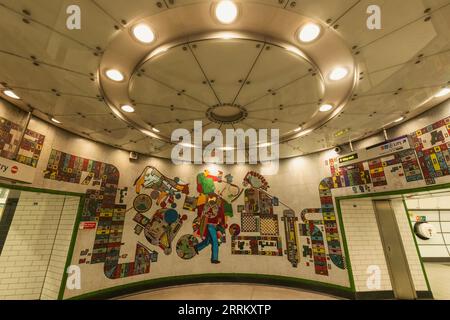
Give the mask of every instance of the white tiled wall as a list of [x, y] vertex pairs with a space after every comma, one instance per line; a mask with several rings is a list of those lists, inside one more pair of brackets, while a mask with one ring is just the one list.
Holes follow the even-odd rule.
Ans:
[[413, 224], [416, 222], [416, 217], [421, 216], [425, 216], [427, 221], [435, 228], [435, 233], [431, 239], [425, 240], [416, 237], [422, 257], [427, 258], [441, 258], [448, 259], [450, 256], [450, 196], [448, 194], [438, 195], [423, 196], [416, 198], [410, 198], [406, 200], [407, 207], [410, 215], [410, 219]]
[[392, 290], [390, 279], [375, 215], [373, 206], [371, 200], [363, 199], [356, 199], [354, 200], [347, 200], [341, 201], [341, 209], [345, 232], [354, 279], [355, 283], [356, 291], [360, 292], [375, 291], [367, 286], [367, 280], [370, 275], [368, 272], [369, 266], [378, 266], [381, 272], [380, 291], [388, 290]]
[[398, 225], [402, 240], [405, 252], [408, 262], [411, 274], [416, 291], [428, 291], [428, 289], [423, 271], [420, 260], [414, 240], [414, 236], [412, 232], [410, 227], [406, 210], [402, 200], [391, 200], [391, 205], [394, 211]]
[[40, 299], [42, 294], [42, 299], [56, 299], [64, 269], [68, 248], [80, 198], [41, 193], [21, 192], [19, 200], [3, 251], [0, 257], [0, 299]]
[[[378, 227], [374, 210], [373, 204], [371, 199], [350, 199], [341, 202], [342, 215], [352, 268], [355, 282], [356, 290], [360, 292], [375, 291], [368, 288], [366, 283], [369, 276], [367, 269], [372, 265], [379, 266], [381, 273], [381, 287], [377, 290], [392, 290], [392, 287]], [[402, 200], [391, 200], [392, 205], [398, 225], [416, 291], [427, 291], [428, 289], [410, 227]]]
[[62, 213], [51, 256], [47, 273], [42, 292], [41, 299], [57, 299], [62, 279], [73, 230], [75, 220], [79, 205], [79, 197], [66, 197], [65, 200]]
[[406, 201], [408, 209], [449, 209], [450, 211], [450, 195], [445, 194], [441, 196], [432, 195], [431, 194], [429, 198], [424, 196], [422, 197], [406, 199]]

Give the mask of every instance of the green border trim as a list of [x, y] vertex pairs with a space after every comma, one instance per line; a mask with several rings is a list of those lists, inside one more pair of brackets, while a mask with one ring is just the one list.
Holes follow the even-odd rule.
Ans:
[[117, 286], [76, 296], [67, 300], [83, 300], [108, 299], [153, 289], [168, 287], [178, 285], [205, 283], [215, 283], [219, 282], [236, 283], [254, 283], [283, 286], [308, 290], [332, 295], [350, 299], [355, 299], [355, 294], [350, 288], [311, 280], [273, 275], [237, 273], [210, 273], [206, 274], [202, 274], [181, 276], [167, 277], [148, 280]]
[[[341, 222], [341, 216], [340, 201], [350, 199], [369, 198], [386, 196], [399, 195], [403, 195], [409, 193], [424, 192], [438, 190], [446, 189], [450, 189], [450, 183], [442, 184], [409, 189], [404, 189], [396, 190], [374, 193], [368, 193], [353, 195], [335, 197], [336, 205], [339, 215], [338, 216]], [[428, 293], [421, 292], [421, 296], [417, 298], [432, 298], [432, 293], [427, 276], [420, 253], [412, 228], [410, 220], [409, 221], [408, 211], [405, 202], [404, 204], [409, 224], [412, 233], [416, 248], [418, 252], [419, 258], [427, 285], [428, 289]], [[345, 238], [345, 232], [342, 228], [343, 240]], [[358, 300], [358, 293], [356, 293], [356, 297]], [[346, 244], [343, 248], [347, 249]], [[404, 198], [402, 200], [404, 203]], [[353, 280], [351, 278], [351, 283]], [[345, 240], [344, 243], [347, 241]]]
[[86, 196], [84, 194], [80, 198], [78, 209], [73, 228], [72, 235], [68, 252], [62, 278], [57, 300], [62, 300], [63, 298], [64, 292], [66, 285], [68, 275], [67, 270], [71, 263], [75, 246], [76, 240], [78, 233], [79, 225], [81, 221], [82, 212], [84, 207], [85, 201]]
[[421, 187], [409, 189], [402, 189], [382, 192], [374, 193], [368, 193], [352, 195], [336, 197], [336, 201], [337, 201], [360, 198], [375, 197], [386, 196], [399, 195], [403, 195], [407, 193], [423, 192], [430, 191], [445, 189], [450, 189], [450, 183], [446, 183], [448, 184], [444, 184], [429, 186]]
[[67, 277], [68, 276], [66, 272], [67, 268], [70, 264], [72, 257], [76, 237], [78, 230], [78, 225], [80, 221], [82, 211], [84, 206], [85, 198], [85, 193], [68, 192], [56, 190], [40, 188], [36, 188], [32, 187], [10, 184], [0, 183], [0, 188], [12, 189], [17, 190], [29, 192], [42, 193], [61, 195], [70, 196], [75, 196], [80, 198], [78, 210], [74, 226], [72, 233], [72, 236], [68, 253], [65, 267], [63, 271], [63, 275], [57, 300], [62, 298]]
[[12, 189], [17, 190], [32, 192], [39, 193], [44, 193], [61, 195], [72, 196], [84, 197], [85, 193], [68, 192], [56, 190], [41, 188], [37, 188], [25, 186], [18, 185], [14, 184], [10, 184], [0, 183], [0, 188]]
[[356, 292], [356, 287], [352, 268], [350, 258], [347, 241], [346, 238], [344, 225], [341, 210], [340, 201], [339, 202], [336, 198], [336, 208], [338, 217], [338, 221], [340, 226], [341, 237], [344, 248], [346, 263], [346, 267], [347, 267], [350, 285], [353, 292]]
[[[70, 298], [68, 300], [103, 299], [107, 299], [138, 292], [148, 290], [186, 284], [228, 282], [247, 283], [258, 283], [272, 285], [278, 285], [316, 291], [351, 299], [356, 299], [361, 298], [361, 294], [356, 292], [356, 290], [345, 233], [340, 204], [341, 200], [358, 198], [362, 198], [392, 195], [401, 195], [406, 193], [419, 192], [450, 188], [450, 184], [439, 185], [410, 189], [399, 190], [377, 193], [371, 193], [339, 197], [335, 197], [338, 220], [341, 232], [341, 239], [343, 243], [350, 283], [350, 287], [335, 285], [312, 280], [274, 275], [237, 273], [218, 273], [190, 275], [169, 277], [147, 280], [131, 283], [91, 292]], [[80, 220], [82, 208], [79, 208], [66, 264], [66, 268], [69, 266], [72, 259], [76, 238], [78, 231], [76, 227]], [[67, 278], [67, 274], [65, 273], [62, 281], [58, 299], [63, 299], [64, 295], [64, 283]]]
[[404, 206], [408, 222], [414, 242], [416, 249], [421, 265], [422, 270], [424, 275], [425, 280], [427, 285], [428, 291], [432, 292], [429, 282], [427, 274], [423, 263], [423, 259], [420, 252], [417, 241], [416, 236], [414, 233], [413, 227], [409, 216], [409, 212], [405, 199], [402, 200]]

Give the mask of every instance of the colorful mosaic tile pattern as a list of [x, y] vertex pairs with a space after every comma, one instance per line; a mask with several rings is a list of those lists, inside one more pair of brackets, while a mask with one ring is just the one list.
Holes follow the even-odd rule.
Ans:
[[259, 232], [258, 217], [251, 213], [242, 213], [241, 216], [241, 232]]
[[45, 136], [32, 130], [27, 129], [21, 144], [20, 145], [18, 154], [15, 157], [15, 152], [18, 145], [23, 128], [17, 124], [6, 119], [0, 117], [0, 156], [9, 159], [19, 162], [32, 167], [36, 167], [44, 144]]
[[283, 213], [282, 221], [284, 221], [284, 225], [286, 242], [286, 253], [288, 257], [288, 261], [292, 264], [293, 267], [297, 267], [300, 261], [299, 250], [299, 244], [298, 231], [296, 227], [297, 220], [299, 219], [295, 216], [295, 212], [291, 210], [284, 210]]
[[327, 260], [323, 235], [322, 231], [313, 222], [309, 222], [309, 231], [311, 236], [312, 248], [312, 253], [314, 262], [315, 272], [317, 274], [324, 275], [328, 275]]
[[260, 215], [260, 234], [266, 236], [278, 236], [279, 234], [278, 215]]
[[282, 250], [281, 237], [259, 236], [239, 236], [237, 237], [232, 237], [232, 254], [239, 255], [250, 255], [273, 256], [283, 256]]
[[52, 150], [44, 177], [46, 179], [78, 184], [97, 186], [100, 189], [88, 189], [82, 215], [82, 221], [97, 221], [97, 226], [90, 264], [104, 263], [104, 274], [111, 279], [121, 278], [149, 272], [150, 268], [150, 261], [155, 260], [155, 253], [150, 251], [141, 244], [137, 244], [134, 262], [124, 263], [119, 263], [126, 209], [126, 205], [116, 204], [115, 201], [118, 189], [119, 173], [116, 167], [102, 162], [87, 159], [55, 150]]
[[436, 184], [436, 178], [450, 175], [450, 117], [448, 117], [431, 125], [416, 131], [412, 136], [413, 144], [425, 179], [427, 184]]

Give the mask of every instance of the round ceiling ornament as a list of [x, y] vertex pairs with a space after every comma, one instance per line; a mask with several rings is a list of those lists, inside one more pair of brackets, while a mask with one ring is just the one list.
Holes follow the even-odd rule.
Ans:
[[216, 123], [221, 124], [236, 124], [244, 120], [249, 115], [246, 109], [238, 105], [223, 104], [221, 105], [216, 105], [208, 109], [206, 113], [208, 119]]
[[[144, 47], [130, 32], [119, 33], [111, 41], [102, 56], [99, 70], [117, 69], [128, 75], [123, 82], [110, 81], [103, 72], [98, 72], [100, 92], [104, 100], [115, 116], [149, 137], [172, 144], [170, 137], [174, 127], [190, 129], [190, 125], [197, 120], [220, 125], [243, 125], [245, 129], [258, 127], [280, 129], [280, 144], [302, 137], [302, 132], [311, 132], [339, 114], [351, 98], [356, 83], [357, 67], [351, 50], [335, 31], [293, 11], [289, 11], [255, 2], [240, 2], [238, 6], [239, 19], [228, 25], [217, 24], [211, 14], [212, 3], [200, 2], [174, 8], [146, 18], [130, 22], [130, 28], [141, 25], [152, 26], [151, 31], [159, 35]], [[312, 23], [320, 29], [318, 37], [316, 28], [305, 33], [312, 41], [305, 43], [299, 42], [299, 29]], [[339, 81], [332, 81], [328, 76], [338, 66], [346, 69], [348, 74]], [[228, 69], [222, 62], [228, 57], [246, 62]], [[125, 104], [140, 106], [135, 113], [126, 113], [119, 108]], [[325, 101], [335, 107], [329, 112], [319, 112], [320, 101]], [[293, 70], [300, 69], [301, 64], [308, 66], [305, 73], [297, 72], [297, 78], [291, 77]], [[222, 51], [212, 50], [221, 46], [210, 45], [215, 41], [222, 41]], [[177, 59], [190, 59], [188, 63], [175, 66]], [[227, 90], [231, 90], [236, 86], [236, 96], [227, 96]], [[291, 86], [296, 81], [304, 81], [303, 87]], [[175, 77], [180, 68], [186, 69], [181, 77]], [[296, 96], [298, 101], [286, 101], [287, 97]], [[212, 48], [209, 52], [209, 57], [204, 55], [208, 46]], [[160, 115], [165, 117], [166, 121], [155, 119]], [[242, 47], [241, 51], [233, 52], [236, 46]], [[302, 101], [299, 93], [303, 94], [307, 100]], [[255, 50], [247, 49], [252, 42]], [[301, 123], [303, 131], [296, 130]], [[210, 18], [197, 19], [198, 15]], [[212, 93], [214, 101], [208, 100]], [[266, 21], [273, 21], [269, 26]]]

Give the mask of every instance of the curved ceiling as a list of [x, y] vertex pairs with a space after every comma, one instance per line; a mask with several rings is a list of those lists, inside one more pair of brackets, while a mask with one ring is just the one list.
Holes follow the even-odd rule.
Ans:
[[[31, 105], [34, 115], [50, 122], [53, 117], [61, 122], [58, 126], [85, 137], [127, 150], [155, 156], [169, 157], [171, 148], [170, 137], [172, 130], [181, 127], [192, 130], [194, 120], [202, 120], [204, 128], [279, 129], [282, 143], [280, 148], [281, 157], [290, 157], [314, 152], [359, 139], [396, 124], [395, 120], [411, 118], [449, 97], [433, 97], [450, 81], [450, 0], [338, 0], [263, 0], [237, 1], [240, 13], [235, 23], [224, 25], [217, 22], [213, 14], [214, 2], [198, 0], [134, 1], [86, 0], [0, 0], [1, 23], [0, 36], [0, 81], [2, 90], [11, 88], [22, 100], [1, 96], [27, 111]], [[297, 29], [309, 22], [321, 25], [322, 35], [310, 44], [297, 41]], [[157, 39], [149, 45], [140, 44], [132, 35], [132, 27], [143, 22], [154, 30]], [[366, 26], [368, 5], [380, 5], [382, 12], [382, 30], [369, 30]], [[67, 7], [73, 4], [80, 5], [82, 18], [81, 30], [67, 30]], [[329, 75], [336, 66], [344, 66], [350, 72], [342, 81], [330, 81]], [[113, 82], [106, 77], [105, 70], [118, 69], [126, 76], [123, 82]], [[318, 107], [326, 102], [335, 107], [327, 112], [320, 112]], [[123, 112], [119, 107], [125, 104], [133, 105], [134, 113]]]

